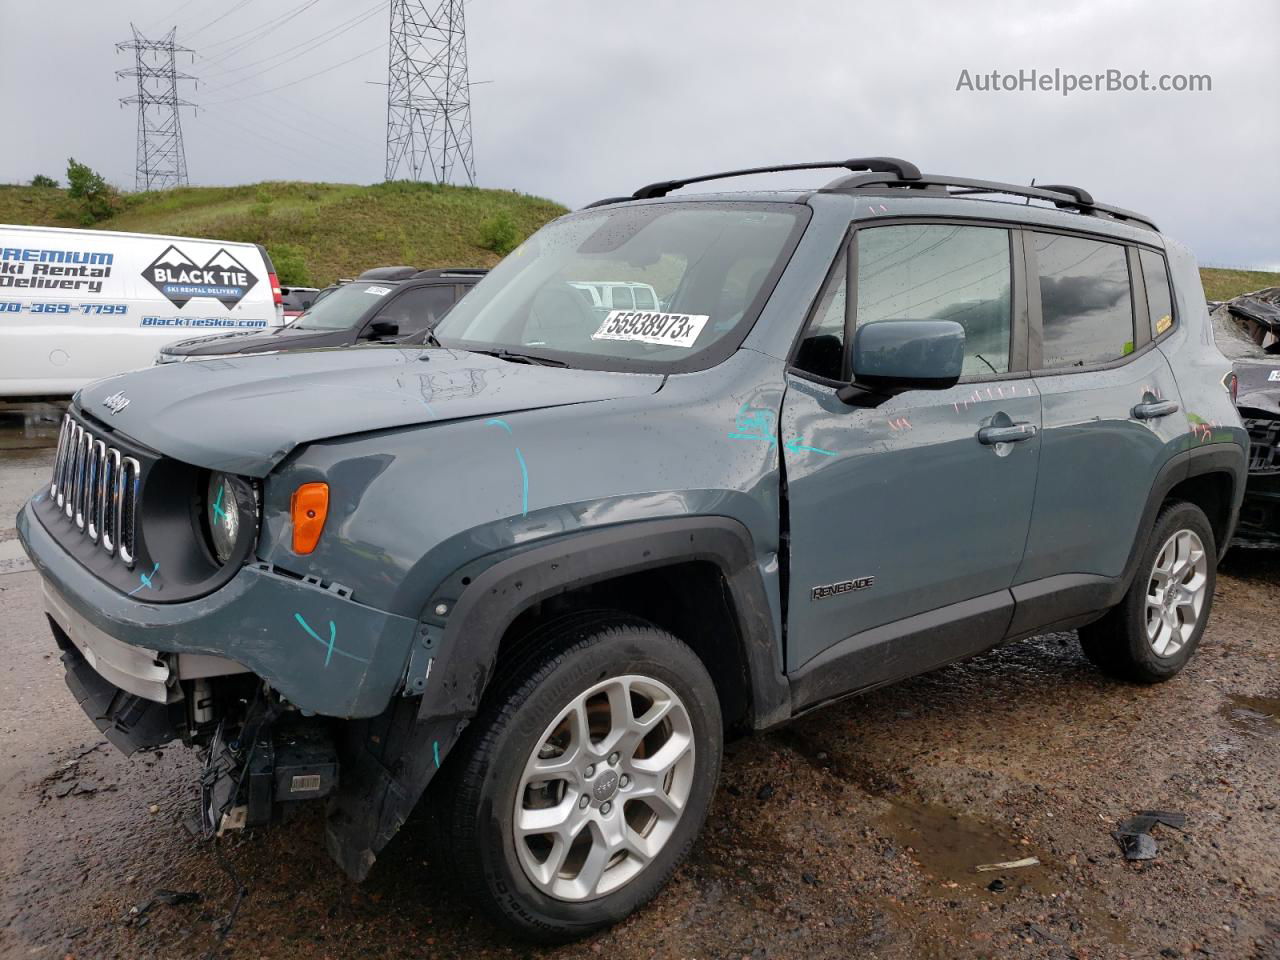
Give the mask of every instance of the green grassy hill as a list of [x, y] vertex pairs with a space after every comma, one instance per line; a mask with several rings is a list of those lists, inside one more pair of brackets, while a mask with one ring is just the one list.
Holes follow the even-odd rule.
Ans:
[[[492, 266], [501, 258], [486, 241], [486, 225], [509, 221], [518, 240], [566, 210], [552, 201], [513, 192], [401, 182], [363, 186], [321, 183], [271, 182], [237, 187], [199, 187], [121, 195], [122, 210], [94, 228], [264, 243], [269, 248], [284, 283], [322, 285], [378, 265], [407, 264], [424, 268], [444, 266]], [[64, 189], [0, 185], [0, 223], [77, 226], [76, 215]], [[1204, 267], [1201, 271], [1207, 298], [1220, 300], [1263, 287], [1280, 285], [1280, 273]]]
[[[486, 242], [486, 233], [509, 223], [518, 241], [566, 209], [552, 201], [508, 191], [399, 182], [364, 186], [318, 183], [274, 182], [234, 187], [197, 187], [123, 195], [119, 212], [93, 228], [264, 243], [269, 250], [284, 283], [322, 286], [339, 277], [350, 277], [372, 266], [407, 264], [421, 267], [492, 266], [501, 258]], [[0, 223], [78, 227], [77, 217], [64, 189], [0, 185]]]

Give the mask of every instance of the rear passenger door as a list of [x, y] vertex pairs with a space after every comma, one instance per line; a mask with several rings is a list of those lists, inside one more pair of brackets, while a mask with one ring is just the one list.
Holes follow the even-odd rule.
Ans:
[[[1043, 405], [1043, 431], [1038, 482], [1026, 552], [1013, 592], [1020, 603], [1013, 630], [1031, 629], [1053, 619], [1102, 609], [1106, 595], [1122, 573], [1139, 529], [1154, 481], [1188, 427], [1171, 369], [1152, 339], [1168, 333], [1174, 323], [1162, 253], [1095, 236], [1030, 229], [1024, 234], [1031, 305], [1031, 361]], [[1145, 254], [1152, 285], [1149, 299], [1141, 265]]]

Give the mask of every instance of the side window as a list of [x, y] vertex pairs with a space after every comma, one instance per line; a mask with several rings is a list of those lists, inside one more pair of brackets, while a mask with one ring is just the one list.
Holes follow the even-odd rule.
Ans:
[[421, 287], [405, 292], [389, 303], [374, 319], [396, 323], [399, 328], [398, 335], [417, 333], [432, 327], [454, 303], [453, 288], [450, 284]]
[[1166, 263], [1163, 256], [1153, 251], [1139, 250], [1151, 326], [1151, 335], [1153, 339], [1167, 332], [1173, 325], [1173, 312], [1171, 290]]
[[642, 310], [652, 310], [656, 309], [656, 303], [651, 290], [644, 287], [638, 287], [634, 289], [636, 308]]
[[1038, 266], [1043, 332], [1043, 368], [1068, 368], [1108, 362], [1121, 358], [1134, 350], [1134, 330], [1131, 288], [1125, 246], [1064, 235], [1036, 233], [1034, 239]]
[[857, 325], [885, 320], [948, 319], [960, 323], [965, 328], [966, 340], [963, 375], [976, 377], [1009, 371], [1011, 316], [1011, 242], [1009, 230], [994, 227], [936, 224], [908, 224], [860, 229], [857, 233]]
[[843, 362], [845, 338], [845, 321], [847, 294], [847, 254], [842, 254], [818, 302], [817, 308], [796, 353], [794, 367], [831, 380], [843, 379]]
[[613, 309], [634, 309], [635, 305], [633, 297], [630, 288], [616, 286], [611, 289], [611, 293]]

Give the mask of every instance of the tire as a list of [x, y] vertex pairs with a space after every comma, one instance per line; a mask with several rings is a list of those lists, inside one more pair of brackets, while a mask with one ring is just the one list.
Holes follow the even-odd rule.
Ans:
[[[1212, 529], [1202, 509], [1188, 502], [1173, 502], [1162, 508], [1145, 546], [1134, 579], [1121, 602], [1098, 621], [1078, 630], [1085, 655], [1104, 672], [1119, 679], [1148, 684], [1169, 680], [1183, 668], [1197, 649], [1211, 610], [1216, 580], [1217, 551]], [[1181, 588], [1166, 605], [1157, 601], [1171, 595], [1164, 583], [1168, 577], [1172, 588]], [[1192, 562], [1185, 568], [1184, 557]]]
[[[436, 853], [471, 899], [508, 930], [524, 939], [551, 944], [576, 939], [619, 921], [654, 897], [685, 857], [704, 823], [719, 773], [723, 741], [721, 714], [715, 687], [703, 663], [683, 642], [651, 624], [620, 614], [594, 612], [550, 623], [512, 653], [485, 703], [432, 787]], [[560, 770], [527, 778], [534, 764]], [[538, 833], [535, 827], [554, 823], [556, 832]], [[517, 819], [535, 833], [517, 832]], [[670, 761], [669, 773], [656, 772]]]

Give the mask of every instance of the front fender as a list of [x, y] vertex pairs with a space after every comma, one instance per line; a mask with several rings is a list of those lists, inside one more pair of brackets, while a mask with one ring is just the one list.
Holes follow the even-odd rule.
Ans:
[[768, 726], [786, 719], [790, 701], [781, 661], [781, 648], [770, 603], [748, 531], [742, 524], [729, 518], [709, 516], [641, 521], [585, 532], [543, 544], [493, 564], [474, 576], [466, 566], [444, 581], [426, 605], [421, 635], [425, 641], [439, 630], [439, 642], [430, 641], [438, 653], [423, 690], [420, 718], [474, 715], [492, 674], [502, 636], [513, 621], [535, 604], [578, 587], [679, 562], [708, 561], [719, 567], [728, 585], [747, 660], [754, 726]]

